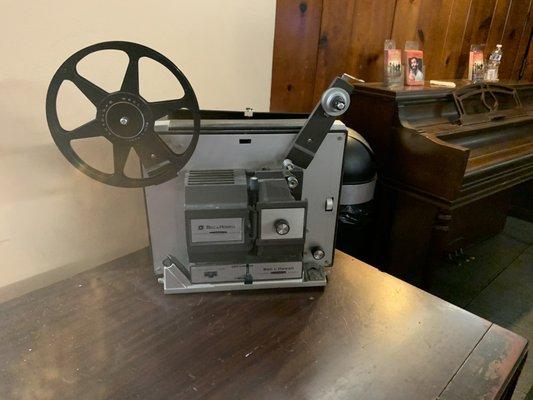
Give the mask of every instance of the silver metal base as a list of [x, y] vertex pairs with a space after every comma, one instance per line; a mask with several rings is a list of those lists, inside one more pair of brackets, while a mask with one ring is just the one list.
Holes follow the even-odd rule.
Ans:
[[191, 293], [225, 291], [283, 288], [306, 287], [321, 287], [326, 286], [327, 279], [307, 281], [303, 279], [270, 280], [266, 281], [255, 281], [249, 285], [242, 282], [234, 282], [210, 284], [189, 284], [185, 283], [187, 280], [179, 270], [173, 265], [164, 268], [164, 276], [158, 281], [163, 284], [165, 294]]

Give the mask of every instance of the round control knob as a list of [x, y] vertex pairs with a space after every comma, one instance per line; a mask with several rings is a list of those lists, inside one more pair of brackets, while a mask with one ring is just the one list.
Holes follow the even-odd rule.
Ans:
[[317, 247], [310, 250], [312, 251], [312, 255], [315, 260], [320, 260], [324, 258], [325, 254], [325, 253], [321, 248]]
[[294, 189], [298, 186], [299, 182], [297, 178], [293, 176], [289, 176], [287, 179], [288, 185], [290, 189]]
[[274, 226], [277, 233], [277, 234], [281, 235], [285, 235], [290, 231], [290, 227], [287, 221], [283, 219], [280, 219], [275, 221]]

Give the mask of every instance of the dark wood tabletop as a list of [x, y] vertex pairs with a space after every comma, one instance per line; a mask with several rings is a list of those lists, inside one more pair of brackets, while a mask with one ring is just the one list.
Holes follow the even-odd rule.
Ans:
[[527, 341], [521, 337], [339, 252], [326, 289], [279, 290], [177, 295], [165, 295], [153, 277], [149, 250], [143, 250], [0, 305], [0, 399], [368, 399], [489, 399], [507, 397], [527, 352]]

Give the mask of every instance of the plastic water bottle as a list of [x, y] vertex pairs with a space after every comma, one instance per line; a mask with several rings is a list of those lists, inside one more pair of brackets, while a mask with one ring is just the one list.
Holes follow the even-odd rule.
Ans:
[[489, 58], [487, 68], [486, 67], [485, 80], [488, 81], [497, 81], [499, 80], [498, 76], [498, 72], [499, 66], [501, 62], [502, 56], [502, 44], [497, 44], [496, 48], [491, 54]]

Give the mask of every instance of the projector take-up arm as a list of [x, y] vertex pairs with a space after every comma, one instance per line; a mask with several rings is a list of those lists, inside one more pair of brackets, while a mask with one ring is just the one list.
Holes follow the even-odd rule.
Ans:
[[316, 106], [297, 136], [289, 152], [285, 158], [284, 166], [294, 165], [304, 169], [308, 167], [334, 122], [336, 118], [343, 114], [348, 108], [350, 104], [350, 96], [354, 88], [348, 81], [357, 79], [347, 74], [343, 74], [341, 77], [337, 77], [323, 94], [320, 101]]

